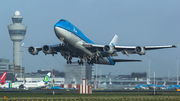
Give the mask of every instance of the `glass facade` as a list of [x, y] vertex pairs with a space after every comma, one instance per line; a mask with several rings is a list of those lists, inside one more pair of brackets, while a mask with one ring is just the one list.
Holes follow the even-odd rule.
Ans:
[[13, 23], [21, 23], [22, 22], [22, 18], [12, 18]]
[[0, 70], [9, 70], [13, 71], [13, 63], [10, 62], [9, 59], [6, 59], [0, 58]]
[[19, 35], [25, 35], [26, 31], [13, 30], [11, 31], [12, 30], [9, 31], [10, 35], [16, 35], [14, 34]]

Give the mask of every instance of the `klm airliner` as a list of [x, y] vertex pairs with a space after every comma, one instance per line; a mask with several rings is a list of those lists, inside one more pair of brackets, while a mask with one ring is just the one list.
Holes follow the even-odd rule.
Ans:
[[[125, 62], [142, 61], [140, 60], [133, 60], [119, 59], [115, 59], [112, 57], [117, 56], [118, 56], [117, 52], [121, 52], [126, 55], [129, 56], [129, 54], [134, 54], [145, 55], [146, 51], [149, 50], [178, 47], [177, 46], [177, 45], [156, 46], [142, 46], [144, 47], [138, 46], [117, 46], [118, 37], [116, 34], [108, 45], [100, 45], [95, 43], [89, 39], [76, 27], [68, 21], [64, 19], [60, 19], [54, 26], [54, 31], [57, 37], [61, 42], [61, 43], [54, 45], [46, 45], [38, 47], [36, 45], [35, 47], [33, 46], [28, 47], [28, 50], [30, 54], [34, 55], [38, 55], [39, 50], [40, 51], [43, 51], [45, 55], [48, 54], [52, 54], [53, 56], [59, 52], [67, 61], [67, 64], [71, 64], [72, 62], [72, 58], [80, 58], [80, 60], [78, 60], [79, 65], [83, 65], [83, 60], [87, 62], [89, 64], [98, 64], [115, 65], [116, 62]], [[26, 47], [25, 46], [24, 43], [22, 46]]]

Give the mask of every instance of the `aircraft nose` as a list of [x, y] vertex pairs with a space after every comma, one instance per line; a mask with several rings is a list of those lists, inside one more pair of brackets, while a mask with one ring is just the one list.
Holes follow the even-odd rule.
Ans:
[[59, 38], [59, 36], [58, 27], [56, 26], [54, 26], [54, 31], [57, 37]]
[[65, 37], [64, 30], [64, 29], [60, 27], [56, 27], [55, 25], [54, 30], [55, 33], [59, 40], [60, 37]]

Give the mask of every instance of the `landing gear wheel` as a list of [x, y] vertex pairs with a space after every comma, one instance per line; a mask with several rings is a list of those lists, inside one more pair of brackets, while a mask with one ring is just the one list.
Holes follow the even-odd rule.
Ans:
[[88, 61], [89, 66], [91, 63], [91, 61]]
[[79, 65], [83, 65], [84, 64], [82, 60], [78, 60]]
[[80, 64], [83, 65], [83, 61], [81, 59]]
[[80, 61], [79, 60], [77, 61], [80, 66]]

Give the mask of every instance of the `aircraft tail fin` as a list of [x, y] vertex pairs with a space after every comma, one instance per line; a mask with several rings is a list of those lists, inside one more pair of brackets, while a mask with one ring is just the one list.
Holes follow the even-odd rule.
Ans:
[[111, 75], [111, 72], [109, 72], [108, 77]]
[[166, 80], [163, 85], [164, 86], [166, 86]]
[[177, 85], [179, 85], [179, 81], [178, 80]]
[[44, 77], [43, 82], [45, 83], [49, 82], [50, 77], [51, 73], [50, 72]]
[[147, 77], [147, 85], [150, 85], [150, 81]]
[[6, 83], [5, 82], [7, 72], [4, 72], [0, 78], [0, 82], [2, 85]]
[[109, 44], [109, 45], [116, 46], [117, 45], [118, 37], [119, 36], [115, 35]]
[[157, 80], [156, 85], [158, 85], [158, 81]]

